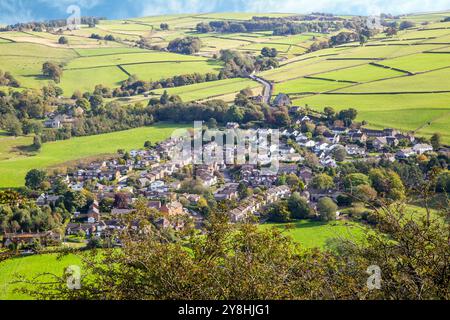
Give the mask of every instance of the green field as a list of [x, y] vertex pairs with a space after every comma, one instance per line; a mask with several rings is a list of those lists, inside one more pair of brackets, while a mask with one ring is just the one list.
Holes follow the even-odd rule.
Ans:
[[348, 83], [344, 83], [335, 81], [331, 81], [314, 79], [302, 78], [297, 79], [279, 83], [275, 84], [274, 89], [274, 94], [283, 93], [288, 94], [292, 94], [310, 92], [318, 93], [337, 89], [351, 85]]
[[114, 153], [119, 149], [123, 149], [128, 150], [134, 148], [142, 148], [145, 141], [149, 140], [153, 142], [157, 142], [166, 139], [171, 136], [174, 130], [183, 126], [168, 124], [160, 124], [150, 127], [146, 127], [100, 135], [85, 137], [73, 138], [69, 140], [53, 142], [44, 144], [40, 152], [34, 156], [19, 156], [0, 161], [0, 188], [15, 187], [19, 187], [24, 185], [24, 177], [29, 170], [37, 168], [43, 169], [58, 165], [70, 161], [98, 155]]
[[141, 64], [122, 66], [129, 74], [136, 75], [141, 79], [149, 81], [150, 80], [156, 81], [162, 79], [164, 79], [178, 75], [197, 73], [204, 74], [211, 73], [218, 74], [223, 66], [215, 61], [200, 61], [196, 62], [175, 62], [155, 63]]
[[179, 95], [185, 102], [202, 100], [210, 98], [227, 94], [237, 93], [241, 90], [247, 88], [258, 88], [262, 86], [258, 83], [248, 79], [234, 78], [236, 79], [229, 79], [211, 82], [207, 82], [203, 83], [169, 89], [160, 89], [152, 91], [154, 94], [159, 95], [163, 94], [164, 91], [167, 90], [170, 95]]
[[316, 75], [317, 77], [331, 79], [336, 80], [340, 80], [358, 82], [365, 82], [383, 79], [395, 77], [404, 75], [404, 73], [371, 65], [364, 65], [360, 66], [336, 71], [328, 72]]
[[340, 238], [352, 240], [358, 242], [363, 241], [366, 231], [364, 227], [356, 223], [339, 221], [331, 223], [327, 223], [305, 220], [295, 222], [282, 224], [271, 223], [262, 225], [262, 228], [278, 228], [282, 230], [305, 248], [325, 248], [328, 240], [335, 238]]
[[438, 70], [412, 76], [407, 76], [399, 78], [383, 80], [359, 85], [340, 90], [337, 92], [354, 93], [379, 93], [402, 92], [422, 92], [445, 91], [450, 91], [450, 81], [446, 81], [443, 79], [449, 79], [450, 75], [450, 68], [445, 68], [447, 69]]
[[[21, 293], [14, 292], [14, 290], [25, 285], [10, 283], [15, 280], [17, 275], [22, 275], [31, 278], [39, 275], [42, 273], [52, 273], [58, 275], [62, 275], [67, 267], [74, 265], [80, 265], [81, 260], [78, 256], [72, 255], [65, 256], [58, 260], [58, 255], [50, 254], [9, 259], [0, 263], [0, 300], [28, 300], [32, 298]], [[48, 276], [47, 278], [41, 278], [42, 281], [49, 280]]]

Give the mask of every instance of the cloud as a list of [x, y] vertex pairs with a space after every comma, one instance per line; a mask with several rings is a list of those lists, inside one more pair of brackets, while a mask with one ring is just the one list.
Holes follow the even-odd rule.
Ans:
[[103, 16], [117, 19], [141, 16], [188, 13], [229, 12], [248, 12], [263, 13], [272, 12], [295, 13], [309, 13], [315, 11], [340, 14], [371, 15], [382, 13], [403, 14], [416, 12], [439, 11], [450, 9], [450, 0], [445, 0], [0, 0], [0, 23], [15, 23], [21, 21], [40, 20], [63, 18], [67, 16], [66, 11], [67, 7], [74, 4], [79, 6], [83, 15]]

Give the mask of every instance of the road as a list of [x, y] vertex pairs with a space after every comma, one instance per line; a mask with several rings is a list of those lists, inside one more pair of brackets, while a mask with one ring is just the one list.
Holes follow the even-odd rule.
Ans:
[[253, 80], [258, 82], [264, 85], [263, 96], [264, 102], [270, 105], [270, 102], [273, 90], [273, 84], [264, 79], [259, 77], [254, 74], [251, 74], [249, 77]]

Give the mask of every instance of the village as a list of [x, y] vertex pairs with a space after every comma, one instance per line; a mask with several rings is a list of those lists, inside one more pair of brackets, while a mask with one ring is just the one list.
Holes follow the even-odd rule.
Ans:
[[[145, 148], [137, 150], [121, 150], [117, 157], [81, 165], [75, 168], [70, 168], [67, 173], [51, 176], [50, 185], [65, 184], [71, 192], [89, 191], [92, 198], [87, 209], [72, 211], [72, 218], [66, 223], [62, 234], [49, 231], [42, 233], [10, 233], [3, 235], [4, 246], [11, 244], [31, 244], [37, 241], [41, 244], [75, 240], [85, 242], [92, 238], [105, 239], [123, 228], [122, 218], [134, 212], [137, 201], [145, 200], [147, 207], [160, 215], [155, 223], [158, 227], [181, 229], [187, 223], [192, 223], [201, 232], [210, 201], [227, 203], [229, 222], [234, 223], [253, 221], [262, 224], [267, 218], [265, 213], [270, 205], [288, 197], [295, 191], [299, 191], [314, 211], [320, 198], [328, 197], [336, 201], [345, 191], [342, 183], [336, 183], [332, 189], [322, 190], [313, 187], [311, 182], [317, 174], [336, 169], [340, 163], [358, 161], [376, 163], [380, 161], [404, 161], [433, 151], [433, 147], [408, 134], [393, 129], [375, 130], [352, 126], [347, 127], [339, 122], [329, 126], [325, 125], [322, 118], [309, 114], [300, 114], [298, 108], [292, 107], [290, 111], [295, 122], [290, 126], [279, 130], [280, 140], [277, 147], [260, 147], [258, 160], [251, 163], [236, 163], [236, 159], [247, 151], [246, 146], [224, 145], [209, 141], [202, 145], [202, 155], [222, 155], [213, 161], [199, 164], [195, 161], [198, 156], [191, 152], [180, 157], [180, 138], [167, 140], [155, 145], [147, 144]], [[36, 201], [36, 205], [55, 207], [64, 196], [54, 189], [39, 195]], [[259, 129], [254, 130], [254, 140], [274, 133], [273, 129]], [[278, 165], [276, 172], [265, 169], [276, 154]], [[221, 130], [239, 130], [239, 123], [229, 123]], [[298, 180], [301, 186], [285, 183], [286, 177], [293, 177]], [[63, 119], [58, 116], [49, 126], [57, 125]], [[211, 199], [205, 199], [205, 194], [209, 194]], [[226, 161], [230, 156], [235, 161]], [[309, 130], [315, 126], [314, 134]]]

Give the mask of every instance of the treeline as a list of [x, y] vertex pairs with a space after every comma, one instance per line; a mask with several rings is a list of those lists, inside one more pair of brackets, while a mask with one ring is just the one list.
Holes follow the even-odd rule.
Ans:
[[112, 91], [112, 97], [126, 97], [144, 93], [153, 90], [165, 88], [170, 88], [201, 83], [207, 82], [216, 81], [220, 79], [218, 74], [210, 73], [204, 74], [194, 73], [192, 74], [181, 75], [159, 80], [160, 81], [146, 81], [138, 79], [135, 75], [130, 76], [127, 80], [123, 82], [120, 88], [117, 88]]
[[[66, 140], [74, 137], [95, 135], [131, 129], [139, 127], [148, 126], [154, 124], [153, 116], [148, 108], [143, 108], [143, 106], [138, 104], [133, 106], [122, 106], [114, 102], [106, 104], [102, 103], [94, 108], [95, 104], [90, 106], [91, 109], [83, 115], [76, 117], [72, 123], [59, 129], [44, 129], [41, 134], [42, 142], [46, 142], [60, 140]], [[97, 96], [93, 99], [97, 100], [101, 97]], [[85, 103], [83, 100], [78, 104]]]
[[[67, 19], [60, 19], [58, 20], [53, 20], [42, 22], [33, 22], [19, 23], [0, 28], [0, 32], [3, 31], [22, 31], [31, 30], [37, 32], [41, 32], [51, 28], [62, 28], [67, 26]], [[102, 20], [106, 20], [106, 18], [96, 17], [90, 17], [81, 17], [81, 24], [85, 25], [89, 25], [89, 27], [94, 27]]]
[[[278, 60], [273, 57], [269, 57], [261, 55], [256, 57], [252, 55], [244, 54], [240, 52], [231, 50], [221, 50], [219, 59], [224, 62], [224, 67], [221, 71], [219, 75], [219, 79], [233, 78], [236, 77], [246, 77], [255, 72], [273, 69], [279, 66]], [[275, 51], [271, 51], [269, 50], [271, 54], [275, 55]]]
[[190, 55], [199, 52], [201, 48], [202, 44], [201, 40], [197, 37], [188, 37], [184, 38], [178, 38], [170, 42], [167, 48], [168, 51], [181, 54]]
[[268, 105], [255, 103], [250, 97], [254, 94], [248, 89], [243, 89], [237, 96], [232, 106], [221, 100], [213, 100], [202, 103], [183, 103], [179, 97], [175, 96], [168, 96], [166, 92], [161, 98], [159, 102], [155, 103], [151, 109], [151, 113], [156, 121], [168, 121], [180, 123], [184, 123], [196, 121], [204, 121], [210, 123], [216, 123], [225, 124], [228, 122], [236, 122], [244, 125], [259, 124], [278, 126], [286, 126], [292, 123], [287, 108], [270, 108]]
[[116, 41], [117, 39], [112, 35], [108, 35], [102, 36], [98, 34], [93, 33], [93, 34], [90, 35], [90, 38], [93, 39], [99, 40], [112, 41]]
[[249, 21], [240, 22], [232, 21], [212, 21], [208, 23], [199, 23], [196, 27], [197, 32], [202, 33], [218, 32], [219, 33], [238, 33], [249, 32], [272, 31], [274, 35], [293, 35], [308, 32], [327, 33], [345, 28], [342, 21], [335, 21], [303, 22], [297, 22], [292, 18], [263, 18], [255, 19], [255, 18]]

